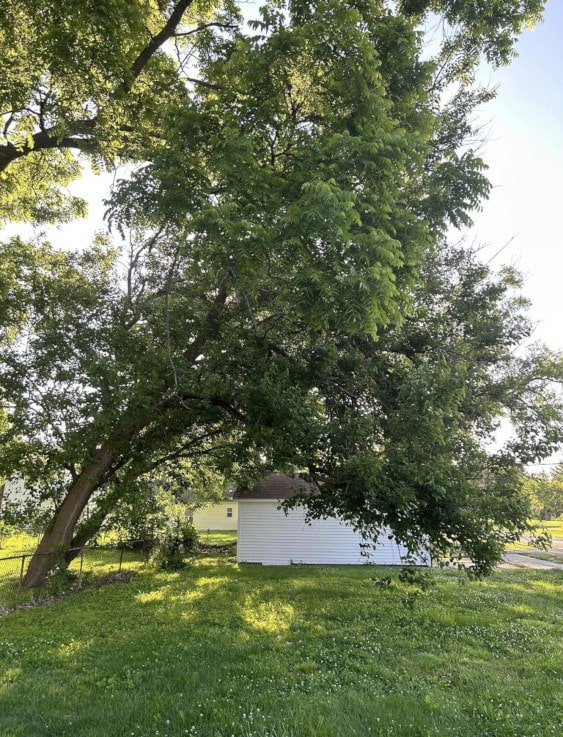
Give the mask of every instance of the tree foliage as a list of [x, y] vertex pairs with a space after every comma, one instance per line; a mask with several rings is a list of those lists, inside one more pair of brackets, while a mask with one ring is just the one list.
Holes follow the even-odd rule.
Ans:
[[[520, 347], [533, 328], [524, 313], [525, 303], [518, 294], [518, 281], [511, 269], [495, 275], [469, 249], [445, 248], [438, 257], [428, 258], [422, 269], [423, 280], [414, 291], [412, 311], [401, 325], [385, 331], [375, 340], [364, 337], [346, 342], [331, 369], [325, 390], [333, 404], [332, 431], [339, 442], [323, 453], [313, 476], [321, 485], [321, 494], [308, 502], [312, 518], [332, 509], [365, 531], [388, 524], [415, 549], [423, 535], [429, 536], [436, 557], [470, 556], [478, 573], [487, 572], [500, 557], [505, 544], [529, 529], [530, 507], [521, 487], [521, 465], [545, 456], [561, 442], [563, 404], [556, 388], [562, 377], [562, 361], [536, 347], [526, 354]], [[510, 420], [514, 434], [498, 433], [501, 421]]]
[[[497, 49], [496, 62], [506, 61], [520, 21], [534, 19], [539, 4], [498, 0], [499, 12], [475, 30], [468, 3], [404, 3], [402, 10], [378, 0], [269, 2], [246, 29], [234, 7], [197, 3], [128, 3], [122, 17], [114, 12], [124, 3], [113, 0], [111, 13], [90, 18], [82, 3], [71, 4], [65, 23], [77, 33], [76, 78], [65, 76], [69, 60], [53, 20], [33, 27], [42, 40], [34, 54], [33, 74], [10, 104], [19, 111], [5, 129], [6, 215], [40, 219], [21, 199], [28, 163], [42, 167], [31, 203], [60, 218], [61, 179], [48, 156], [75, 167], [74, 149], [107, 166], [118, 159], [137, 163], [115, 187], [107, 208], [114, 239], [100, 236], [91, 248], [62, 253], [39, 235], [32, 243], [15, 238], [2, 245], [2, 398], [10, 414], [0, 471], [19, 472], [40, 492], [60, 500], [38, 552], [87, 539], [110, 510], [156, 468], [188, 458], [193, 474], [226, 474], [245, 482], [270, 469], [305, 469], [322, 491], [309, 504], [312, 515], [333, 511], [370, 530], [389, 523], [405, 541], [427, 535], [439, 551], [457, 545], [484, 572], [499, 558], [503, 540], [525, 530], [527, 509], [517, 483], [518, 463], [549, 452], [561, 438], [561, 408], [547, 386], [561, 371], [556, 357], [542, 353], [518, 359], [513, 351], [530, 330], [511, 291], [516, 277], [509, 271], [496, 278], [469, 253], [444, 246], [446, 228], [465, 225], [489, 188], [482, 161], [466, 146], [472, 110], [490, 95], [471, 86], [477, 47], [468, 37]], [[433, 59], [424, 59], [420, 21], [427, 10], [442, 11], [451, 31]], [[499, 453], [484, 450], [502, 414], [511, 414], [518, 432]], [[35, 557], [27, 582], [41, 580], [46, 558]], [[42, 2], [7, 6], [32, 18]], [[81, 522], [82, 511], [93, 498], [99, 513]], [[45, 84], [50, 93], [25, 105]], [[52, 117], [41, 123], [41, 99]], [[175, 37], [177, 55], [163, 45]], [[77, 129], [77, 120], [95, 121]]]
[[534, 518], [541, 520], [550, 520], [563, 516], [563, 468], [560, 463], [550, 474], [543, 472], [539, 474], [526, 476], [524, 480], [524, 489], [528, 496], [530, 501], [531, 510]]
[[[135, 161], [143, 158], [143, 147], [152, 137], [160, 135], [159, 116], [163, 105], [178, 105], [186, 101], [183, 67], [189, 62], [180, 55], [181, 64], [163, 50], [167, 43], [180, 42], [183, 29], [198, 27], [209, 22], [218, 3], [208, 0], [147, 1], [107, 0], [89, 4], [76, 0], [35, 1], [3, 0], [0, 10], [0, 21], [3, 31], [0, 42], [0, 113], [3, 121], [0, 139], [0, 184], [2, 188], [0, 219], [27, 219], [37, 222], [60, 222], [84, 213], [85, 202], [68, 195], [64, 188], [81, 173], [82, 165], [75, 152], [80, 152], [96, 170], [113, 165], [117, 161]], [[228, 23], [229, 2], [224, 11], [217, 11], [215, 22]]]

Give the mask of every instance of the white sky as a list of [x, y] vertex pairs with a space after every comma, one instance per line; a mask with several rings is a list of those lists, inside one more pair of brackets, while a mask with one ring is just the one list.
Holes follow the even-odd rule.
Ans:
[[490, 123], [489, 139], [480, 153], [489, 166], [488, 175], [494, 188], [481, 213], [476, 214], [472, 237], [479, 242], [490, 244], [486, 252], [489, 258], [507, 244], [506, 248], [491, 262], [495, 265], [506, 263], [517, 266], [526, 279], [525, 292], [532, 302], [531, 314], [537, 325], [534, 337], [555, 349], [563, 350], [563, 229], [561, 225], [563, 205], [563, 3], [559, 0], [549, 0], [543, 23], [523, 35], [518, 44], [518, 56], [509, 67], [489, 75], [488, 80], [499, 86], [497, 98], [482, 109], [483, 120]]

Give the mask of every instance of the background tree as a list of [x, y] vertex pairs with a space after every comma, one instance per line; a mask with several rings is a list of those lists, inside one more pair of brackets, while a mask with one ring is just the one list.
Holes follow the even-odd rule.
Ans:
[[[457, 24], [434, 60], [422, 61], [420, 12], [393, 10], [382, 2], [321, 0], [315, 2], [268, 3], [249, 31], [236, 24], [236, 12], [227, 6], [213, 16], [210, 4], [196, 6], [210, 14], [183, 30], [182, 52], [194, 61], [194, 81], [180, 80], [183, 68], [151, 42], [127, 46], [133, 66], [146, 47], [159, 70], [168, 69], [171, 92], [146, 104], [141, 100], [128, 118], [130, 95], [149, 68], [148, 62], [122, 97], [126, 100], [113, 116], [122, 131], [117, 156], [145, 161], [115, 188], [109, 206], [110, 224], [124, 237], [121, 245], [102, 240], [80, 253], [60, 253], [41, 238], [30, 244], [14, 238], [1, 249], [10, 275], [5, 330], [14, 332], [2, 347], [2, 397], [11, 412], [1, 467], [20, 472], [41, 491], [47, 488], [61, 500], [37, 552], [48, 552], [96, 531], [78, 524], [87, 502], [95, 496], [110, 510], [133, 481], [163, 464], [188, 457], [193, 467], [248, 479], [269, 468], [306, 468], [324, 487], [311, 512], [336, 509], [360, 526], [374, 527], [385, 519], [407, 540], [426, 532], [439, 547], [459, 543], [483, 572], [500, 556], [501, 529], [523, 530], [525, 511], [512, 480], [514, 467], [524, 456], [542, 453], [560, 439], [559, 406], [550, 414], [531, 407], [526, 373], [508, 372], [510, 349], [526, 331], [511, 327], [515, 310], [504, 303], [505, 285], [480, 287], [486, 273], [467, 282], [468, 268], [440, 257], [446, 227], [464, 224], [489, 188], [480, 159], [461, 146], [471, 130], [470, 112], [487, 94], [470, 88], [476, 46], [461, 44], [454, 54], [450, 44], [474, 33], [462, 2]], [[487, 463], [473, 435], [490, 436], [496, 414], [513, 408], [522, 438]], [[532, 4], [508, 1], [478, 32], [483, 44], [498, 35], [510, 46], [517, 18], [533, 18]], [[33, 138], [6, 167], [7, 178], [42, 152]], [[48, 556], [34, 557], [26, 581], [38, 583], [47, 572]], [[556, 375], [559, 367], [539, 353], [540, 383]], [[499, 335], [489, 324], [493, 349], [481, 346], [489, 313], [502, 322]], [[478, 412], [477, 402], [461, 401], [471, 386], [489, 399]], [[463, 278], [465, 286], [452, 314], [444, 295], [454, 291]], [[111, 152], [97, 123], [89, 145]], [[474, 317], [463, 309], [465, 299], [480, 316], [481, 333], [472, 334]], [[455, 451], [466, 453], [465, 476], [455, 473]], [[159, 6], [167, 25], [180, 5]], [[123, 86], [123, 76], [108, 74], [107, 87]], [[421, 353], [408, 346], [411, 338], [427, 345]], [[441, 331], [443, 322], [453, 332], [449, 344]], [[59, 156], [65, 147], [57, 137], [52, 148]], [[423, 288], [424, 279], [435, 286], [436, 294]], [[498, 61], [510, 56], [499, 44]], [[53, 169], [47, 186], [57, 188]]]
[[539, 474], [526, 476], [524, 480], [524, 487], [525, 491], [529, 497], [532, 513], [535, 518], [541, 520], [549, 520], [557, 518], [563, 515], [563, 468], [560, 463], [550, 474], [543, 472]]

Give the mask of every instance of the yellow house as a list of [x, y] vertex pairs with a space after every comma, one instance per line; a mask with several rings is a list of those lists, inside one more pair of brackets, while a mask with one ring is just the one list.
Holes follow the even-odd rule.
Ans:
[[236, 531], [238, 524], [238, 503], [229, 498], [225, 500], [208, 506], [198, 510], [193, 513], [193, 524], [197, 527], [200, 532], [209, 530], [218, 531]]

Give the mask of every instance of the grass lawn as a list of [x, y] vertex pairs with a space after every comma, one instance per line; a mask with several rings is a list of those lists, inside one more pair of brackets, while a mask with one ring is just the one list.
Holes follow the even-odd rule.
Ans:
[[205, 545], [209, 544], [216, 545], [235, 545], [237, 538], [237, 531], [211, 531], [207, 530], [205, 531], [201, 530], [199, 533], [200, 542]]
[[35, 536], [23, 531], [8, 537], [2, 540], [0, 546], [0, 558], [2, 558], [30, 553], [38, 546], [39, 536]]
[[[29, 562], [31, 554], [37, 546], [39, 538], [22, 532], [3, 541], [0, 551], [0, 609], [29, 601], [37, 592], [26, 590], [19, 590], [18, 586], [22, 569], [22, 555], [26, 556], [24, 562], [24, 571]], [[143, 567], [143, 555], [137, 551], [127, 550], [122, 551], [115, 548], [89, 548], [85, 550], [82, 559], [78, 557], [71, 563], [70, 569], [84, 584], [94, 577], [99, 577], [119, 571], [120, 565], [123, 569], [137, 571]], [[59, 593], [59, 586], [58, 581], [54, 581], [47, 593]]]
[[206, 556], [181, 571], [162, 573], [143, 568], [132, 582], [88, 590], [41, 608], [20, 610], [0, 618], [0, 737], [181, 737], [367, 737], [371, 735], [410, 737], [560, 737], [563, 708], [562, 607], [563, 571], [516, 570], [497, 572], [484, 583], [468, 581], [449, 571], [435, 572], [436, 585], [418, 599], [412, 610], [403, 603], [408, 590], [396, 580], [397, 570], [368, 567], [293, 566], [287, 567], [238, 566], [226, 557]]
[[563, 538], [563, 517], [558, 519], [544, 521], [537, 523], [548, 530], [553, 537], [559, 537]]
[[[563, 518], [545, 521], [531, 520], [534, 524], [538, 525], [538, 531], [541, 532], [543, 528], [548, 531], [553, 538], [559, 538], [563, 539]], [[526, 536], [519, 541], [505, 545], [508, 550], [524, 549], [527, 544], [527, 538]], [[528, 546], [532, 552], [535, 549], [531, 546]]]

